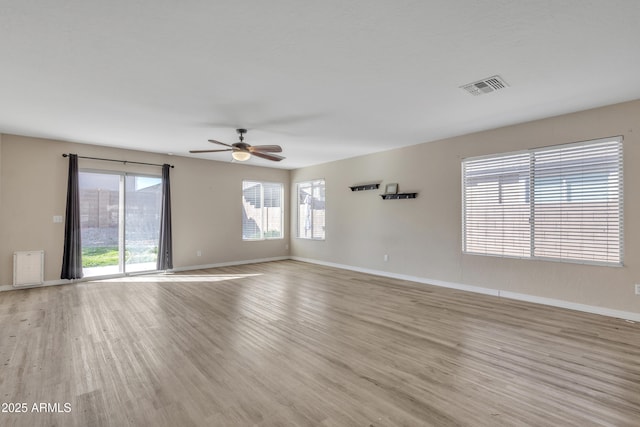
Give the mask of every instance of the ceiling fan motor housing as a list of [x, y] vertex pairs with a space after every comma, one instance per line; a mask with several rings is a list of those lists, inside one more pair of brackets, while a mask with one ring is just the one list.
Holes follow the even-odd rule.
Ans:
[[233, 146], [236, 149], [242, 151], [249, 151], [249, 149], [250, 145], [246, 143], [242, 142], [237, 142], [239, 143], [234, 143]]

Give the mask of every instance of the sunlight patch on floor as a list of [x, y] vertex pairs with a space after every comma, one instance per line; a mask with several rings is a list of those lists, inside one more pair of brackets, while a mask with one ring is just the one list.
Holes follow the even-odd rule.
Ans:
[[128, 276], [124, 277], [101, 280], [101, 282], [215, 282], [241, 279], [249, 277], [261, 276], [262, 274], [257, 273], [255, 274], [221, 274], [213, 275], [209, 274], [195, 275], [169, 274], [154, 274], [150, 275]]

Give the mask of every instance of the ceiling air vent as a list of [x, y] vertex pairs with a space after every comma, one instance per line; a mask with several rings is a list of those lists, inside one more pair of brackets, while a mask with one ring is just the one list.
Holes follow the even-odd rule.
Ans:
[[467, 91], [472, 95], [477, 96], [503, 89], [509, 86], [500, 76], [496, 75], [491, 77], [472, 83], [461, 86], [461, 88]]

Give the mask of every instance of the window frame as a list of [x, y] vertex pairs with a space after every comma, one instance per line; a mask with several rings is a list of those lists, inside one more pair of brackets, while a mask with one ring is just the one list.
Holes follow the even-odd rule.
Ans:
[[[554, 145], [524, 150], [464, 158], [461, 162], [462, 216], [462, 253], [466, 255], [475, 255], [508, 258], [551, 261], [558, 262], [616, 267], [624, 267], [624, 136], [613, 136], [609, 137], [564, 144]], [[594, 260], [564, 256], [557, 257], [536, 255], [536, 236], [535, 232], [537, 207], [546, 203], [539, 200], [543, 197], [566, 196], [562, 191], [549, 195], [542, 192], [536, 196], [535, 178], [540, 179], [540, 174], [536, 175], [536, 154], [551, 152], [558, 150], [592, 146], [606, 143], [616, 143], [618, 181], [613, 187], [617, 192], [617, 228], [618, 232], [617, 241], [618, 245], [617, 249], [618, 257], [617, 261]], [[468, 238], [467, 229], [467, 190], [466, 185], [469, 177], [465, 175], [465, 162], [489, 160], [499, 161], [507, 156], [527, 155], [529, 159], [527, 191], [526, 198], [530, 210], [529, 219], [530, 229], [529, 233], [530, 247], [528, 255], [518, 256], [496, 253], [472, 251], [467, 250], [467, 242]], [[583, 201], [595, 196], [596, 192], [583, 195]], [[567, 178], [560, 174], [552, 175], [550, 179], [558, 179]], [[563, 240], [559, 238], [557, 243], [572, 243], [574, 239]], [[566, 193], [567, 198], [560, 201], [571, 202], [570, 193]], [[579, 212], [594, 212], [585, 209]], [[598, 163], [598, 165], [606, 165], [606, 163]]]
[[[326, 241], [326, 180], [323, 178], [316, 178], [318, 179], [307, 180], [298, 182], [295, 184], [296, 196], [296, 238], [298, 239], [314, 241]], [[300, 187], [303, 185], [308, 185], [311, 189], [311, 193], [313, 194], [314, 187], [318, 187], [320, 182], [322, 183], [321, 187], [324, 194], [324, 203], [325, 203], [322, 228], [322, 237], [314, 237], [314, 220], [311, 221], [311, 228], [310, 237], [301, 236], [300, 233]]]
[[[244, 199], [245, 183], [249, 183], [260, 184], [260, 194], [261, 208], [262, 212], [261, 217], [262, 222], [260, 230], [261, 230], [261, 237], [255, 238], [245, 238], [244, 229], [244, 222], [241, 220], [241, 233], [243, 242], [274, 240], [283, 240], [285, 237], [285, 211], [284, 188], [284, 183], [272, 181], [264, 181], [252, 179], [242, 179], [242, 199]], [[265, 236], [265, 220], [267, 217], [264, 213], [265, 206], [264, 205], [264, 184], [280, 185], [280, 235], [276, 237], [269, 237]], [[244, 210], [244, 204], [240, 207]]]

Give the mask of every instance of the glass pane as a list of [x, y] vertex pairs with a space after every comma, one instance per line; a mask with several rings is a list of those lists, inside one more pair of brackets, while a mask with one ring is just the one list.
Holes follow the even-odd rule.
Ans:
[[300, 238], [321, 239], [325, 239], [325, 187], [323, 179], [318, 181], [308, 182], [298, 184], [298, 232], [297, 236]]
[[313, 220], [313, 232], [312, 234], [314, 239], [325, 239], [325, 190], [324, 181], [320, 181], [314, 184], [313, 191], [312, 206], [313, 212], [312, 216]]
[[544, 258], [581, 260], [619, 264], [621, 260], [621, 193], [620, 189], [621, 145], [617, 140], [583, 145], [574, 145], [541, 151], [534, 153], [535, 165], [534, 185], [535, 205], [534, 213], [535, 225], [535, 256]]
[[125, 181], [125, 196], [126, 200], [125, 207], [125, 271], [130, 272], [155, 270], [158, 250], [160, 220], [162, 193], [162, 181], [160, 177], [126, 176]]
[[530, 257], [530, 211], [529, 154], [518, 154], [516, 155], [505, 155], [493, 158], [469, 160], [463, 162], [464, 252], [519, 257]]
[[242, 200], [243, 204], [243, 213], [242, 224], [243, 228], [242, 232], [243, 240], [253, 240], [262, 238], [263, 211], [262, 208], [262, 186], [260, 182], [243, 181], [243, 196]]
[[298, 185], [298, 237], [303, 238], [311, 238], [312, 223], [311, 196], [312, 187], [311, 187], [310, 183], [302, 183]]
[[281, 238], [282, 236], [283, 213], [282, 206], [282, 200], [283, 188], [282, 184], [276, 183], [264, 183], [263, 186], [264, 211], [263, 215], [264, 225], [264, 238]]
[[120, 175], [80, 172], [79, 177], [80, 203], [80, 215], [82, 247], [83, 274], [88, 277], [93, 276], [113, 274], [121, 272], [119, 265], [119, 246], [120, 196]]

